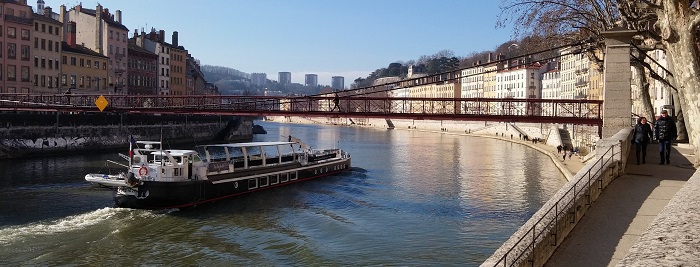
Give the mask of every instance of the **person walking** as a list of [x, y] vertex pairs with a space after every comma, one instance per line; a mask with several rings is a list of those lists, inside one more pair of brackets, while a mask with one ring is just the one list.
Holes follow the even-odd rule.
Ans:
[[647, 119], [644, 117], [640, 117], [637, 121], [637, 123], [634, 127], [631, 141], [635, 146], [636, 164], [639, 165], [641, 158], [641, 163], [645, 164], [646, 158], [646, 152], [647, 146], [653, 138], [652, 130], [650, 124], [647, 123]]
[[655, 134], [659, 144], [660, 164], [670, 164], [670, 150], [672, 141], [676, 139], [677, 135], [677, 131], [675, 123], [672, 118], [668, 117], [668, 112], [665, 110], [661, 110], [661, 116], [657, 120], [655, 124]]
[[563, 147], [561, 146], [563, 145], [559, 145], [555, 148], [557, 148], [557, 153], [561, 153]]
[[334, 107], [330, 110], [333, 111], [337, 109], [340, 112], [341, 111], [339, 105], [339, 96], [336, 92], [333, 99]]

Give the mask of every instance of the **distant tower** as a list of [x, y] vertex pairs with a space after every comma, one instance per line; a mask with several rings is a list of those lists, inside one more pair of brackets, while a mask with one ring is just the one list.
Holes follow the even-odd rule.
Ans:
[[291, 84], [291, 73], [289, 72], [279, 72], [278, 74], [279, 84], [285, 85], [286, 84]]
[[344, 77], [340, 76], [333, 76], [332, 79], [332, 83], [331, 87], [334, 89], [339, 90], [343, 90], [344, 88]]
[[45, 3], [43, 0], [38, 0], [37, 3], [37, 13], [43, 15], [44, 15], [44, 11]]
[[305, 77], [305, 84], [306, 86], [310, 86], [314, 87], [318, 85], [318, 76], [315, 74], [306, 74]]

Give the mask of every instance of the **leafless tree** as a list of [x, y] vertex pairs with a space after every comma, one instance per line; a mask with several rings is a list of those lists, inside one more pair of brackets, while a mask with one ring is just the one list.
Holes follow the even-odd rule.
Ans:
[[[671, 81], [661, 81], [674, 86], [677, 91], [677, 109], [682, 111], [679, 121], [685, 121], [689, 139], [694, 146], [697, 153], [700, 148], [700, 124], [700, 106], [697, 101], [700, 96], [700, 60], [698, 56], [697, 31], [700, 24], [700, 11], [696, 0], [533, 0], [502, 0], [502, 12], [499, 18], [499, 26], [511, 24], [516, 25], [516, 35], [534, 34], [575, 41], [589, 38], [601, 44], [602, 39], [601, 32], [612, 29], [617, 25], [622, 25], [639, 31], [638, 43], [645, 45], [650, 49], [659, 48], [666, 52], [669, 69], [674, 71]], [[642, 59], [635, 67], [649, 69]], [[640, 83], [641, 88], [645, 88], [646, 81]], [[700, 166], [700, 158], [693, 165]], [[660, 76], [649, 73], [653, 79]], [[647, 94], [648, 90], [639, 90]], [[644, 53], [644, 49], [639, 53]]]

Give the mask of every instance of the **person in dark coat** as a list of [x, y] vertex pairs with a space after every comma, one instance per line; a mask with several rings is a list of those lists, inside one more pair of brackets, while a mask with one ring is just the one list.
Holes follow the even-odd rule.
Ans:
[[661, 116], [657, 120], [655, 124], [655, 134], [657, 139], [659, 143], [660, 163], [661, 165], [666, 164], [670, 164], [670, 150], [672, 141], [676, 139], [677, 135], [677, 131], [675, 123], [672, 118], [668, 117], [668, 112], [665, 110], [661, 110]]
[[631, 143], [635, 144], [636, 150], [635, 149], [636, 158], [636, 162], [639, 166], [641, 158], [641, 163], [645, 163], [646, 159], [646, 152], [647, 146], [651, 141], [653, 139], [652, 130], [650, 125], [645, 117], [641, 117], [637, 120], [637, 124], [634, 126]]

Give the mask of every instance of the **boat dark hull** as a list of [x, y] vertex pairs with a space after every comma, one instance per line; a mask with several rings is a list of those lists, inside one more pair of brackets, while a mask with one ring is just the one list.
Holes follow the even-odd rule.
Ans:
[[144, 181], [142, 185], [127, 189], [137, 192], [137, 196], [125, 194], [115, 193], [115, 203], [117, 207], [144, 209], [162, 209], [187, 207], [257, 191], [336, 174], [349, 170], [351, 166], [351, 158], [346, 158], [340, 160], [301, 167], [291, 167], [286, 170], [277, 171], [273, 174], [256, 174], [243, 178], [182, 181], [183, 182], [166, 182]]

